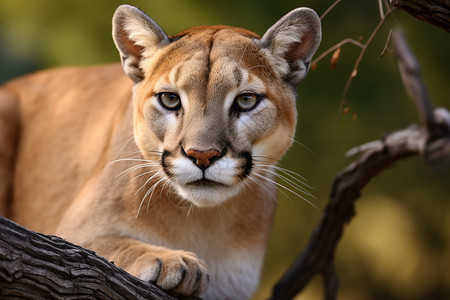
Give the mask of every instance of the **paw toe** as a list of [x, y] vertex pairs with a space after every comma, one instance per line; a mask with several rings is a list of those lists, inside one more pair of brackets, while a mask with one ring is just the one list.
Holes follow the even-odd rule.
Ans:
[[184, 296], [199, 296], [207, 287], [209, 280], [206, 265], [192, 253], [181, 251], [166, 250], [158, 253], [148, 253], [139, 257], [129, 270], [133, 271], [133, 268], [141, 270], [138, 277], [145, 281], [154, 283], [163, 290], [173, 294]]
[[146, 269], [143, 271], [139, 277], [141, 280], [149, 282], [156, 283], [160, 275], [163, 263], [161, 259], [159, 258], [153, 258], [147, 265]]

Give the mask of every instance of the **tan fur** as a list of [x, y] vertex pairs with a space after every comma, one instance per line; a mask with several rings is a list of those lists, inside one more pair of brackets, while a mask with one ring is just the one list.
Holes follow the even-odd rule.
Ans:
[[[223, 26], [206, 26], [189, 29], [173, 37], [166, 36], [156, 23], [136, 8], [121, 5], [114, 16], [114, 38], [122, 58], [122, 69], [119, 65], [49, 70], [15, 80], [0, 88], [0, 207], [2, 213], [29, 228], [40, 232], [59, 235], [71, 241], [92, 249], [141, 279], [154, 282], [163, 289], [175, 294], [200, 295], [206, 299], [242, 299], [250, 297], [257, 285], [275, 208], [276, 187], [272, 182], [276, 163], [291, 145], [296, 123], [295, 86], [306, 75], [310, 60], [320, 40], [320, 25], [317, 15], [309, 9], [298, 9], [285, 16], [261, 38], [247, 30]], [[258, 94], [262, 100], [250, 111], [242, 111], [235, 105], [240, 94]], [[164, 92], [180, 95], [181, 104], [174, 112], [162, 106], [157, 97]]]

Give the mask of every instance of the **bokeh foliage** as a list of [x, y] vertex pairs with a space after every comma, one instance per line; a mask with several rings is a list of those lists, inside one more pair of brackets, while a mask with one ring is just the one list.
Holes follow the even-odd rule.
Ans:
[[[419, 157], [398, 164], [369, 184], [357, 206], [357, 216], [346, 231], [337, 253], [337, 266], [341, 279], [340, 299], [442, 299], [450, 297], [450, 182], [449, 168], [432, 172]], [[402, 85], [393, 54], [388, 52], [383, 58], [379, 56], [386, 42], [389, 29], [386, 25], [378, 34], [365, 56], [358, 73], [350, 88], [347, 100], [357, 119], [350, 114], [343, 116], [337, 125], [336, 120], [341, 95], [359, 50], [351, 45], [344, 46], [336, 70], [330, 70], [329, 58], [320, 62], [299, 87], [298, 92], [299, 121], [295, 143], [281, 165], [306, 176], [309, 185], [314, 186], [315, 203], [322, 208], [326, 203], [334, 175], [351, 162], [343, 157], [346, 150], [418, 121], [417, 113]], [[116, 7], [124, 2], [113, 0], [82, 1], [75, 0], [0, 0], [0, 83], [19, 75], [43, 68], [71, 65], [85, 65], [118, 62], [119, 58], [111, 39], [111, 17]], [[245, 27], [261, 34], [279, 18], [295, 7], [309, 6], [321, 14], [333, 1], [256, 0], [246, 1], [239, 0], [217, 1], [195, 0], [127, 1], [127, 3], [138, 6], [156, 20], [168, 34], [174, 34], [188, 27], [207, 24], [224, 24]], [[321, 213], [297, 197], [285, 191], [281, 196], [260, 288], [254, 299], [266, 299], [274, 283], [305, 244]], [[399, 10], [396, 15], [422, 68], [423, 76], [435, 105], [450, 108], [449, 92], [450, 64], [450, 36], [442, 30], [417, 20]], [[323, 21], [323, 41], [318, 54], [347, 37], [366, 41], [379, 19], [377, 0], [352, 1], [344, 0]], [[318, 278], [299, 299], [321, 299], [321, 286]]]

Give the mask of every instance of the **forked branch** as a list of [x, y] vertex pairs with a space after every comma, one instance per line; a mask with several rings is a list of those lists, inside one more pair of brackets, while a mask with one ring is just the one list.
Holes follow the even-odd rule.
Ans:
[[[331, 47], [325, 51], [312, 61], [313, 68], [317, 67], [317, 63], [330, 54], [343, 46], [347, 44], [353, 44], [361, 49], [360, 53], [355, 61], [353, 68], [347, 80], [340, 103], [338, 111], [337, 123], [338, 122], [343, 112], [348, 92], [353, 79], [357, 76], [358, 72], [359, 66], [368, 48], [371, 44], [374, 38], [380, 30], [386, 19], [394, 10], [387, 5], [385, 5], [387, 10], [388, 11], [384, 12], [383, 3], [379, 0], [380, 20], [365, 43], [362, 43], [351, 38], [347, 38], [343, 40]], [[321, 19], [328, 14], [330, 10], [334, 8], [341, 0], [337, 0], [331, 5], [321, 17]], [[391, 35], [389, 34], [385, 49], [387, 45], [390, 39]], [[385, 51], [383, 49], [383, 54]]]
[[415, 155], [424, 155], [432, 165], [441, 165], [444, 161], [448, 162], [450, 157], [450, 113], [446, 110], [441, 108], [433, 111], [426, 93], [420, 92], [426, 90], [419, 75], [418, 65], [407, 46], [401, 32], [394, 32], [393, 36], [395, 41], [399, 66], [406, 88], [416, 101], [418, 110], [423, 119], [424, 127], [413, 125], [405, 129], [392, 133], [381, 139], [353, 149], [348, 152], [348, 156], [360, 155], [359, 159], [350, 165], [337, 175], [333, 184], [329, 203], [326, 207], [319, 223], [313, 233], [307, 246], [275, 286], [271, 300], [291, 299], [302, 290], [316, 274], [322, 274], [325, 279], [326, 299], [336, 299], [338, 278], [334, 269], [334, 256], [337, 245], [343, 234], [345, 225], [355, 216], [354, 204], [359, 197], [362, 189], [374, 177], [397, 161]]

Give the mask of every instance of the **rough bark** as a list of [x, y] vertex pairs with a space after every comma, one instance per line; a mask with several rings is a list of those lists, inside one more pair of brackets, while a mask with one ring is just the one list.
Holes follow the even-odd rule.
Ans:
[[391, 4], [395, 7], [403, 10], [409, 13], [415, 17], [421, 20], [441, 28], [450, 33], [450, 0], [390, 0]]
[[0, 299], [103, 299], [107, 300], [116, 299], [160, 299], [175, 300], [153, 285], [137, 279], [93, 252], [70, 243], [56, 236], [49, 236], [33, 232], [1, 216], [0, 218]]
[[[338, 174], [333, 184], [330, 201], [326, 207], [320, 221], [302, 254], [298, 257], [274, 288], [272, 299], [291, 299], [303, 289], [315, 274], [323, 274], [325, 281], [326, 299], [336, 299], [338, 279], [334, 270], [334, 255], [337, 245], [343, 234], [345, 227], [355, 215], [354, 204], [359, 197], [363, 187], [374, 177], [397, 161], [407, 158], [413, 155], [422, 154], [429, 151], [426, 142], [428, 138], [427, 131], [415, 124], [406, 129], [395, 132], [378, 141], [372, 142], [349, 151], [348, 155], [361, 154], [361, 157]], [[443, 147], [438, 147], [439, 158], [450, 158], [450, 134], [438, 139]]]

